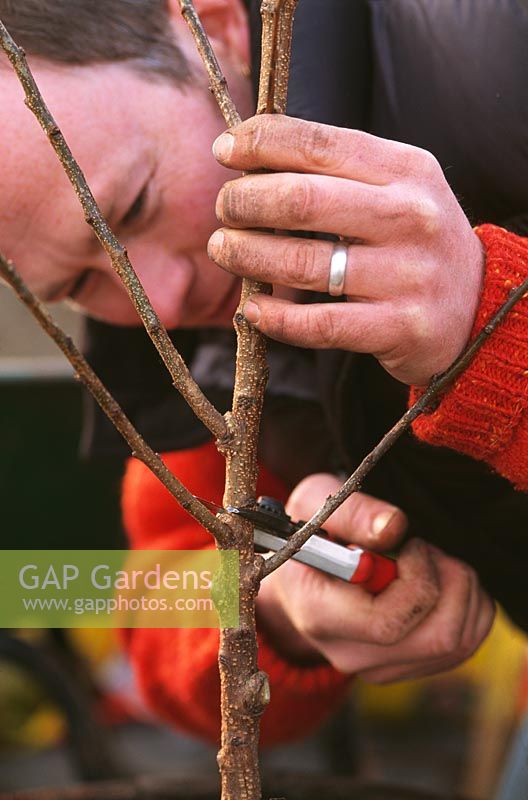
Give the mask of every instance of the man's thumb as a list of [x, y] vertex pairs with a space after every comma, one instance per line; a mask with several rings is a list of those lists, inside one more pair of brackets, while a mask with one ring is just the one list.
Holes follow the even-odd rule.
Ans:
[[[334, 538], [348, 544], [353, 544], [374, 550], [385, 551], [392, 549], [399, 543], [407, 527], [407, 518], [401, 510], [393, 505], [363, 493], [356, 493], [343, 503], [324, 525], [324, 529]], [[294, 521], [308, 519], [321, 507], [328, 496], [335, 493], [343, 484], [336, 476], [324, 473], [309, 476], [300, 483], [291, 494], [286, 507], [288, 512]]]

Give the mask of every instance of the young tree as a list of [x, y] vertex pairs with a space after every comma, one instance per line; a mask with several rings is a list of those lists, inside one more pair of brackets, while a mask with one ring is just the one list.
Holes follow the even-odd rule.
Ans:
[[[259, 720], [270, 699], [267, 676], [258, 669], [255, 604], [261, 581], [295, 554], [309, 538], [350, 495], [358, 491], [365, 476], [419, 415], [426, 412], [464, 369], [511, 308], [528, 291], [528, 281], [511, 292], [507, 302], [465, 352], [445, 374], [436, 377], [418, 401], [370, 453], [335, 495], [330, 496], [318, 512], [276, 553], [265, 561], [254, 549], [252, 523], [237, 514], [214, 515], [181, 484], [139, 434], [74, 345], [24, 283], [13, 264], [0, 254], [0, 273], [71, 362], [77, 374], [131, 447], [133, 455], [145, 463], [181, 505], [215, 537], [219, 550], [238, 550], [240, 559], [240, 626], [221, 630], [219, 661], [221, 684], [222, 734], [219, 762], [222, 782], [222, 800], [258, 800], [261, 795], [258, 756]], [[153, 308], [129, 260], [126, 251], [106, 224], [83, 174], [38, 89], [23, 53], [0, 21], [0, 41], [24, 89], [27, 104], [46, 133], [82, 205], [86, 221], [93, 230], [123, 282], [141, 320], [167, 368], [175, 386], [214, 437], [227, 462], [224, 507], [250, 508], [255, 501], [258, 468], [257, 449], [260, 421], [267, 378], [266, 347], [265, 338], [247, 322], [240, 310], [251, 295], [271, 289], [244, 279], [240, 305], [234, 319], [238, 342], [232, 411], [222, 416], [211, 404], [194, 381]], [[285, 113], [293, 22], [297, 0], [263, 0], [261, 5], [262, 23], [262, 60], [257, 113]], [[242, 121], [229, 94], [228, 87], [191, 0], [180, 0], [181, 10], [191, 30], [207, 70], [211, 88], [229, 128]]]

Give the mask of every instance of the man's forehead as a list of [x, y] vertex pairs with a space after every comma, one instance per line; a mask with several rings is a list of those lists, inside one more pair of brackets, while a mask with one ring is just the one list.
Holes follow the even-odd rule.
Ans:
[[[135, 80], [128, 70], [111, 65], [80, 67], [44, 65], [35, 69], [34, 73], [48, 107], [73, 150], [77, 151], [80, 159], [96, 155], [111, 153], [119, 147], [114, 134], [120, 130], [129, 134], [133, 103], [130, 93], [124, 96], [122, 84]], [[3, 65], [0, 71], [0, 94], [4, 111], [1, 130], [2, 150], [7, 148], [12, 160], [29, 159], [39, 163], [43, 169], [50, 169], [57, 161], [36, 118], [25, 105], [23, 91], [18, 80], [11, 70]]]
[[[11, 249], [19, 249], [21, 240], [31, 228], [39, 229], [39, 223], [60, 228], [67, 222], [75, 239], [84, 234], [87, 240], [92, 236], [82, 221], [82, 213], [69, 182], [37, 120], [24, 104], [23, 93], [16, 77], [3, 67], [0, 71], [0, 93], [4, 106], [10, 111], [5, 116], [7, 124], [0, 126], [0, 146], [3, 156], [0, 160], [0, 184], [3, 190], [0, 196], [0, 248], [4, 247], [3, 242], [11, 242]], [[105, 93], [121, 75], [111, 74], [111, 82], [105, 71], [97, 68], [77, 68], [51, 67], [35, 72], [38, 82], [49, 106], [87, 177], [98, 200], [107, 204], [116, 180], [129, 168], [130, 150], [135, 144], [124, 103], [119, 115], [110, 113]], [[130, 135], [122, 138], [117, 134], [124, 126]]]

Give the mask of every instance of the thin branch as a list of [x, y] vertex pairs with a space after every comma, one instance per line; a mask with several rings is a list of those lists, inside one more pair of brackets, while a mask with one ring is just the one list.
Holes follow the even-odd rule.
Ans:
[[229, 438], [230, 433], [226, 421], [205, 396], [192, 377], [188, 369], [154, 310], [130, 262], [127, 252], [114, 235], [103, 216], [82, 172], [44, 100], [28, 65], [24, 52], [14, 41], [0, 20], [0, 44], [6, 53], [25, 92], [26, 104], [35, 116], [47, 136], [67, 175], [83, 208], [86, 221], [92, 229], [109, 257], [115, 270], [123, 282], [136, 310], [170, 374], [176, 389], [181, 393], [196, 415], [221, 443]]
[[[248, 324], [242, 313], [243, 306], [253, 294], [272, 291], [270, 286], [244, 278], [242, 282], [241, 300], [234, 319], [238, 342], [232, 419], [236, 427], [244, 429], [244, 442], [232, 440], [225, 452], [228, 457], [227, 490], [224, 500], [227, 505], [246, 505], [250, 499], [250, 484], [256, 483], [257, 470], [256, 451], [261, 410], [268, 373], [266, 358], [265, 336]], [[210, 88], [216, 99], [228, 126], [233, 127], [242, 121], [230, 95], [227, 82], [198, 15], [191, 0], [179, 0], [182, 14], [189, 27], [197, 48], [201, 56], [210, 81]], [[238, 459], [245, 452], [244, 467], [241, 462], [237, 467], [237, 481], [230, 481], [229, 455], [238, 450]], [[254, 439], [254, 447], [248, 448], [247, 443]], [[271, 55], [273, 63], [276, 58], [275, 48]], [[280, 62], [289, 65], [289, 57]], [[235, 493], [235, 483], [239, 488]]]
[[298, 0], [263, 0], [261, 6], [262, 28], [262, 42], [261, 65], [257, 114], [270, 113], [284, 114], [286, 111], [291, 54], [292, 35], [294, 16]]
[[272, 113], [274, 94], [274, 71], [276, 61], [275, 57], [276, 53], [278, 20], [277, 15], [279, 6], [284, 0], [263, 0], [260, 11], [262, 20], [262, 35], [261, 60], [259, 86], [259, 94], [257, 106], [257, 114]]
[[455, 379], [461, 375], [469, 365], [484, 344], [497, 328], [517, 302], [528, 293], [528, 278], [517, 288], [512, 290], [507, 300], [463, 353], [451, 366], [447, 371], [433, 378], [430, 384], [419, 399], [403, 416], [364, 459], [355, 471], [335, 494], [328, 497], [323, 505], [302, 528], [289, 539], [286, 545], [264, 562], [263, 569], [263, 577], [270, 574], [292, 557], [338, 508], [343, 502], [360, 489], [363, 482], [372, 469], [419, 416], [432, 410], [440, 401], [441, 397], [450, 387]]
[[273, 112], [282, 114], [286, 113], [291, 59], [291, 54], [294, 18], [298, 0], [284, 0], [284, 4], [280, 15], [279, 22], [275, 71], [274, 104]]
[[216, 100], [228, 127], [236, 127], [242, 120], [230, 95], [226, 78], [223, 74], [215, 54], [212, 48], [199, 17], [194, 7], [192, 0], [179, 0], [182, 14], [192, 33], [198, 50], [201, 56], [210, 80], [210, 89]]
[[170, 472], [161, 459], [146, 443], [71, 340], [55, 322], [41, 302], [36, 298], [23, 281], [13, 264], [0, 253], [0, 274], [15, 292], [47, 334], [52, 338], [74, 368], [76, 374], [129, 445], [134, 456], [145, 464], [156, 476], [183, 508], [214, 536], [221, 546], [227, 547], [232, 537], [231, 530], [217, 518]]
[[[263, 25], [262, 48], [262, 57], [258, 106], [257, 113], [285, 113], [287, 97], [294, 13], [299, 0], [264, 0], [261, 7]], [[234, 127], [242, 121], [230, 94], [227, 82], [196, 11], [192, 0], [179, 0], [182, 14], [190, 29], [210, 80], [210, 89], [216, 100], [228, 127]]]

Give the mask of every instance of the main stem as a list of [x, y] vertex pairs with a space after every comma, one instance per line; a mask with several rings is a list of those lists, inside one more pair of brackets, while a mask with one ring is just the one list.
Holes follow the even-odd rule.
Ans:
[[[269, 700], [269, 686], [267, 676], [258, 670], [257, 659], [258, 652], [255, 607], [262, 574], [262, 558], [255, 555], [252, 524], [231, 516], [226, 520], [232, 529], [234, 544], [240, 555], [240, 616], [238, 628], [220, 630], [219, 666], [221, 685], [222, 743], [218, 758], [222, 783], [222, 800], [260, 800], [261, 792], [258, 752], [260, 718]], [[224, 506], [244, 507], [254, 505], [258, 472], [257, 453], [261, 415], [268, 374], [265, 338], [247, 323], [241, 311], [245, 303], [254, 293], [270, 291], [269, 287], [244, 279], [241, 300], [234, 322], [238, 341], [234, 395], [231, 422], [233, 437], [223, 449], [226, 459], [226, 478]], [[257, 113], [285, 113], [293, 20], [297, 0], [262, 0], [261, 11], [263, 23], [261, 79]], [[227, 84], [191, 0], [180, 0], [182, 13], [192, 32], [210, 78], [210, 87], [229, 127], [241, 121], [228, 92]]]
[[[258, 756], [259, 720], [269, 699], [268, 676], [258, 671], [255, 607], [260, 581], [261, 557], [254, 554], [252, 523], [236, 519], [234, 523], [240, 557], [240, 619], [238, 628], [222, 630], [220, 636], [219, 663], [221, 683], [222, 731], [222, 747], [218, 757], [222, 780], [222, 800], [258, 800], [261, 796]], [[257, 451], [260, 420], [268, 373], [265, 342], [262, 336], [249, 325], [241, 313], [237, 313], [235, 320], [238, 338], [237, 366], [234, 392], [233, 415], [241, 437], [226, 454], [227, 463], [224, 506], [244, 507], [254, 504], [258, 472]], [[250, 290], [245, 287], [242, 294], [241, 304], [249, 297]]]

